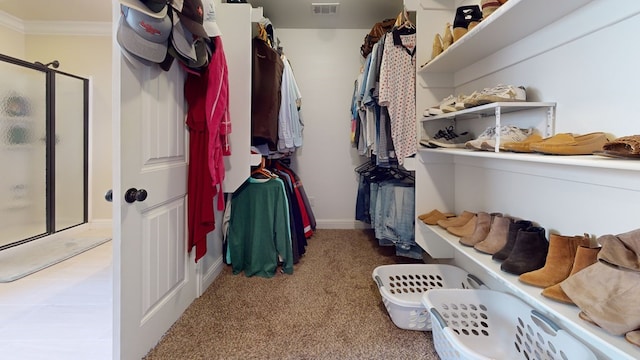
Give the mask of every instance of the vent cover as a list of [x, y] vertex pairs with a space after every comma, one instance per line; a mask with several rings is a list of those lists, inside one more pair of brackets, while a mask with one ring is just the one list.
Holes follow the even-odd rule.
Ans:
[[313, 3], [311, 4], [312, 12], [314, 15], [335, 15], [337, 14], [340, 3]]

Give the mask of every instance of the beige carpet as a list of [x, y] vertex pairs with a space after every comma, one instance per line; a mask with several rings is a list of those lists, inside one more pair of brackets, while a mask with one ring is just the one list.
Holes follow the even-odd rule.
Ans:
[[232, 274], [228, 266], [204, 294], [193, 303], [145, 359], [374, 359], [438, 359], [433, 346], [430, 332], [404, 330], [397, 328], [389, 318], [371, 274], [376, 265], [418, 262], [413, 260], [395, 256], [394, 248], [379, 247], [370, 230], [330, 230], [320, 229], [309, 241], [306, 254], [295, 267], [293, 275], [280, 274], [270, 279]]

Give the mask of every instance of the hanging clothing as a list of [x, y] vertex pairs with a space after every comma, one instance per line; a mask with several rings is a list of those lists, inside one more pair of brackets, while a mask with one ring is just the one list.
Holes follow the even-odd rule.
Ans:
[[267, 144], [270, 150], [277, 151], [278, 131], [278, 119], [281, 103], [281, 90], [282, 76], [284, 69], [284, 65], [279, 54], [270, 47], [267, 43], [260, 39], [254, 38], [252, 42], [253, 46], [252, 69], [251, 120], [252, 145], [256, 145]]
[[388, 35], [384, 45], [384, 52], [381, 64], [380, 75], [379, 104], [388, 108], [391, 124], [391, 135], [398, 163], [402, 165], [405, 158], [415, 154], [417, 149], [416, 111], [415, 106], [415, 65], [416, 33], [403, 35], [395, 30]]
[[298, 147], [302, 146], [302, 130], [303, 126], [301, 121], [298, 104], [301, 102], [302, 96], [297, 84], [290, 64], [287, 58], [283, 55], [281, 58], [284, 64], [281, 85], [281, 104], [279, 113], [278, 142], [278, 151], [285, 154], [291, 153]]
[[228, 262], [231, 263], [234, 275], [244, 271], [245, 276], [249, 277], [254, 275], [269, 278], [274, 276], [280, 260], [282, 264], [282, 271], [287, 274], [293, 274], [293, 259], [289, 219], [289, 210], [283, 182], [279, 178], [263, 179], [248, 178], [233, 194], [231, 202], [231, 213], [229, 219], [229, 232], [227, 238], [227, 252]]

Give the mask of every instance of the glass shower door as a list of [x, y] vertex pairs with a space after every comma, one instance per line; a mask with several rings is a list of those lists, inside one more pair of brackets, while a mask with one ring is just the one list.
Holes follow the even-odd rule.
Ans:
[[87, 217], [85, 203], [87, 192], [86, 166], [87, 167], [85, 150], [88, 140], [86, 118], [87, 104], [84, 100], [87, 83], [85, 79], [81, 79], [62, 73], [56, 73], [54, 78], [55, 88], [55, 122], [54, 126], [55, 134], [54, 144], [55, 160], [55, 207], [55, 231], [59, 231], [85, 222]]
[[26, 239], [47, 233], [46, 174], [46, 148], [43, 137], [46, 132], [47, 114], [46, 91], [46, 72], [6, 62], [0, 62], [0, 173], [0, 230], [0, 246], [14, 242], [18, 239]]

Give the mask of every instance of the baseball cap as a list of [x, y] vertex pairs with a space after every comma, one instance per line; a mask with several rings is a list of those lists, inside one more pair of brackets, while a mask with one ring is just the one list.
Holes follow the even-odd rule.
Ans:
[[203, 18], [204, 12], [202, 2], [201, 0], [171, 0], [171, 5], [178, 13], [180, 19], [184, 25], [192, 34], [203, 37], [209, 37], [203, 26]]
[[206, 32], [209, 37], [214, 37], [222, 35], [222, 34], [217, 24], [216, 19], [216, 15], [215, 4], [214, 0], [202, 0], [204, 10], [203, 21], [203, 26]]
[[119, 0], [120, 4], [144, 13], [152, 17], [160, 18], [164, 18], [167, 14], [167, 9], [168, 9], [166, 0]]
[[147, 14], [125, 6], [121, 6], [122, 12], [121, 19], [117, 31], [117, 40], [120, 46], [132, 54], [143, 59], [156, 63], [162, 62], [165, 58], [169, 37], [172, 27], [171, 21], [168, 16], [161, 18], [153, 17]]
[[184, 24], [181, 19], [176, 13], [177, 12], [172, 12], [173, 30], [171, 34], [171, 43], [173, 47], [180, 56], [181, 57], [196, 61], [197, 57], [194, 44], [194, 37], [187, 27]]

